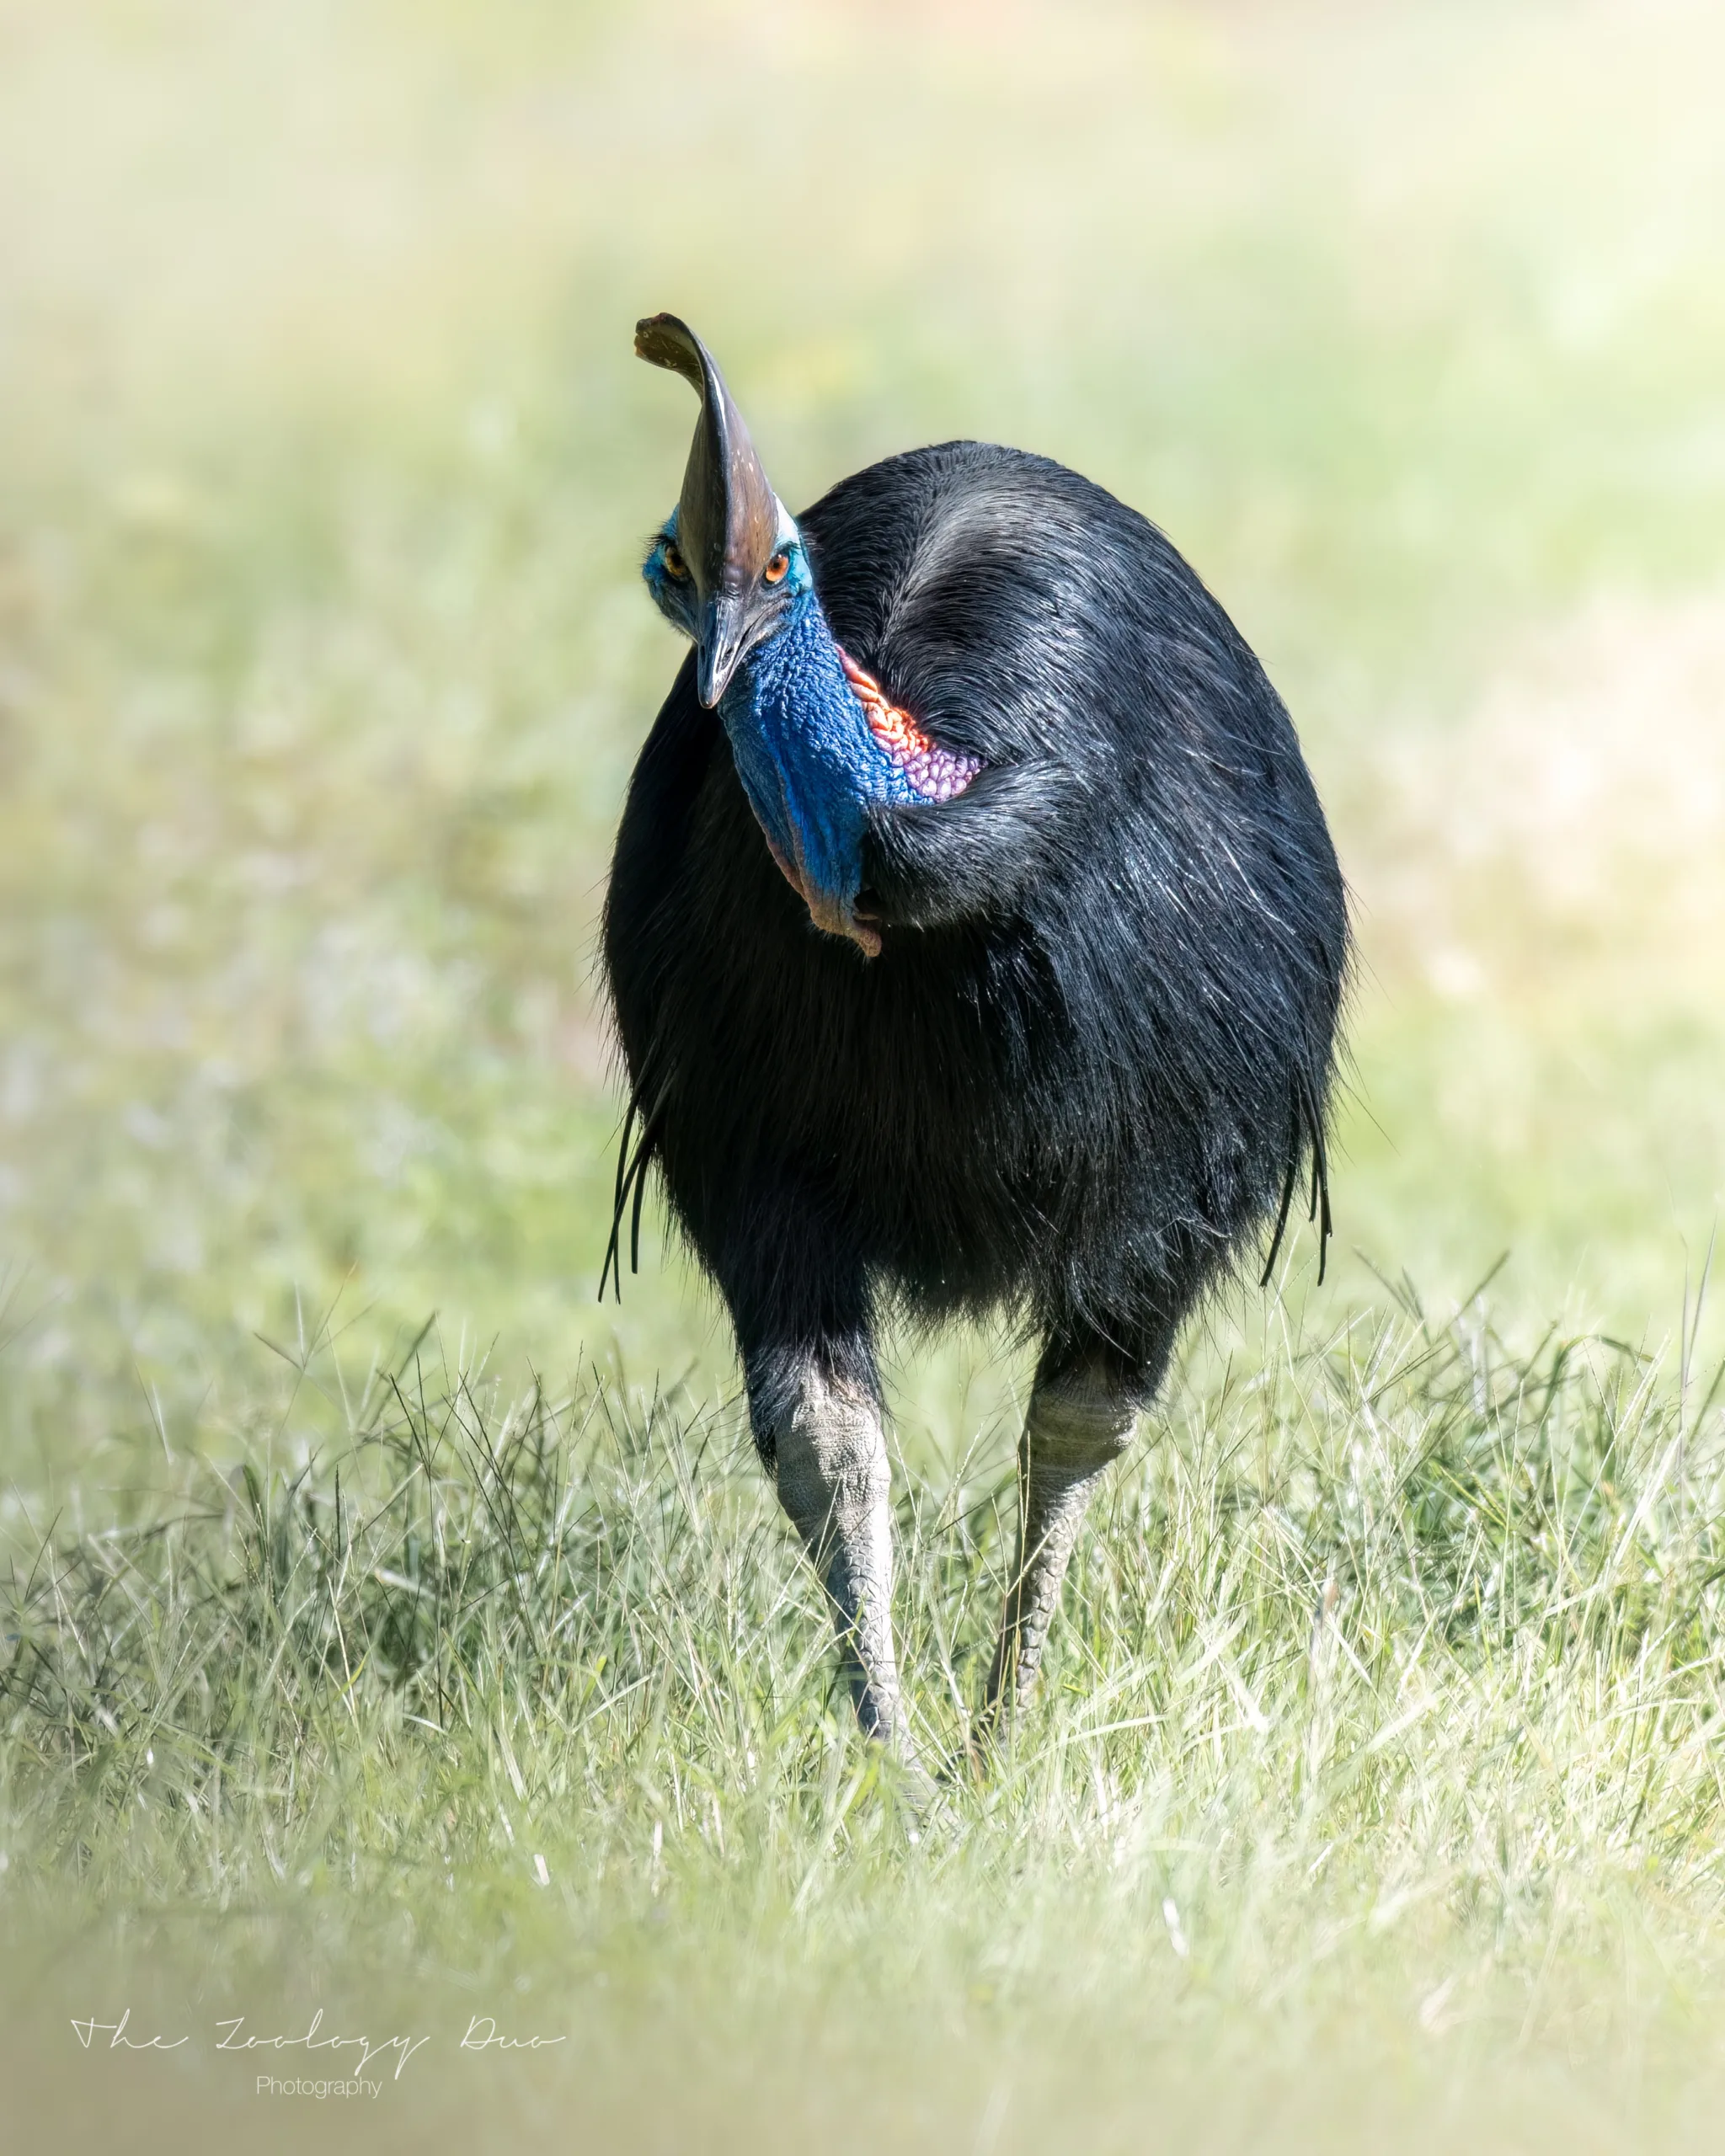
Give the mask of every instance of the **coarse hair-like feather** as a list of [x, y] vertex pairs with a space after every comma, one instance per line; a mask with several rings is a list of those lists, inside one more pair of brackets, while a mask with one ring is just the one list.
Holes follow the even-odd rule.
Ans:
[[1348, 945], [1344, 887], [1286, 709], [1226, 614], [1162, 533], [1101, 488], [1044, 458], [960, 441], [892, 458], [842, 482], [798, 520], [820, 600], [838, 642], [940, 745], [981, 759], [981, 774], [953, 801], [870, 806], [860, 905], [883, 927], [878, 958], [817, 931], [763, 844], [715, 714], [699, 705], [686, 662], [642, 750], [620, 829], [604, 921], [604, 958], [630, 1085], [605, 1278], [619, 1278], [625, 1214], [634, 1262], [645, 1177], [657, 1165], [677, 1219], [729, 1305], [752, 1381], [811, 1342], [851, 1342], [857, 1374], [873, 1383], [872, 1320], [889, 1299], [921, 1318], [1009, 1310], [1043, 1338], [1044, 1369], [1102, 1356], [1119, 1383], [1148, 1395], [1182, 1317], [1269, 1221], [1273, 1266], [1303, 1162], [1310, 1161], [1321, 1251], [1331, 1231], [1325, 1127]]

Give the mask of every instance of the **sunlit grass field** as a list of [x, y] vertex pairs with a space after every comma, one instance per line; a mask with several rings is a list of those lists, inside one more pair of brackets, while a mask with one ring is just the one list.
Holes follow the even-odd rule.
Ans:
[[[8, 2069], [57, 2129], [337, 2136], [787, 2148], [837, 2132], [932, 2147], [1443, 2143], [1609, 2148], [1701, 2132], [1722, 2070], [1720, 1325], [1704, 1291], [1725, 1145], [1725, 26], [1701, 5], [656, 8], [0, 3], [0, 1902]], [[1328, 1279], [1303, 1235], [1275, 1285], [1215, 1305], [1075, 1569], [1044, 1700], [988, 1787], [960, 1773], [919, 1821], [846, 1726], [812, 1595], [754, 1465], [714, 1306], [654, 1225], [620, 1305], [595, 1300], [619, 1104], [593, 974], [606, 849], [633, 755], [677, 657], [634, 572], [680, 478], [690, 413], [629, 351], [638, 313], [682, 312], [718, 350], [778, 488], [794, 504], [891, 449], [971, 433], [1060, 456], [1161, 522], [1230, 607], [1290, 703], [1338, 836], [1360, 937]], [[930, 1756], [957, 1758], [1002, 1583], [1001, 1508], [1025, 1368], [1010, 1346], [970, 1337], [896, 1348], [902, 1636]], [[435, 2037], [373, 2109], [266, 2104], [211, 2041], [218, 2017], [298, 2027], [315, 2009]], [[198, 2037], [171, 2058], [83, 2052], [67, 2025], [125, 2008]], [[563, 2045], [506, 2057], [453, 2048], [473, 2014]]]

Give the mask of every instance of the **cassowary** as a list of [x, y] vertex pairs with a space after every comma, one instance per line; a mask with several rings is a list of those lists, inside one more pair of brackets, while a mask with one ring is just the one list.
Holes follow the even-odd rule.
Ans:
[[1161, 532], [1098, 487], [1046, 458], [967, 440], [895, 456], [844, 480], [797, 519], [777, 499], [713, 357], [681, 321], [662, 314], [638, 325], [637, 354], [686, 378], [702, 405], [676, 508], [650, 544], [643, 573], [654, 601], [692, 645], [638, 760], [616, 845], [602, 932], [605, 966], [630, 1085], [607, 1270], [638, 1238], [644, 1180], [655, 1163], [676, 1222], [729, 1309], [758, 1451], [826, 1588], [862, 1728], [909, 1751], [890, 1620], [892, 1515], [874, 1332], [882, 1319], [1007, 1314], [1040, 1348], [1019, 1451], [1020, 1541], [983, 1710], [991, 1727], [1033, 1679], [1087, 1502], [1162, 1381], [1181, 1323], [1253, 1235], [1274, 1221], [1267, 1278], [1307, 1158], [1322, 1250], [1330, 1229], [1324, 1135], [1348, 937], [1344, 891], [1323, 815], [1284, 705], [1224, 611]]

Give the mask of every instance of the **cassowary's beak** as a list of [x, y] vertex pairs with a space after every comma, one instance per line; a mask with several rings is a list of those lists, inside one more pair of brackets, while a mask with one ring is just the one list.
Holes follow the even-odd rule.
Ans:
[[751, 623], [741, 597], [721, 591], [708, 600], [702, 609], [696, 653], [697, 696], [702, 705], [709, 709], [717, 706], [731, 676], [751, 641]]
[[677, 513], [677, 546], [692, 575], [701, 604], [697, 638], [697, 690], [702, 705], [715, 706], [741, 658], [779, 620], [782, 595], [763, 583], [763, 573], [778, 546], [780, 508], [740, 415], [709, 352], [684, 323], [663, 313], [638, 323], [634, 345], [638, 356], [682, 375], [699, 393], [702, 404], [685, 472]]

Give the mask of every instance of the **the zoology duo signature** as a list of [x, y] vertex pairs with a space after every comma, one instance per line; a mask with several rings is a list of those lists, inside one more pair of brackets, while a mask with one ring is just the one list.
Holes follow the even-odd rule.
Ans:
[[[226, 2052], [303, 2051], [307, 2055], [328, 2052], [349, 2077], [358, 2078], [372, 2060], [395, 2059], [391, 2078], [398, 2080], [408, 2063], [432, 2040], [430, 2036], [397, 2035], [375, 2040], [368, 2035], [323, 2034], [324, 2010], [318, 2008], [302, 2034], [264, 2035], [248, 2031], [244, 2015], [215, 2021], [217, 2036], [213, 2050]], [[145, 2037], [130, 2034], [132, 2011], [128, 2006], [115, 2023], [104, 2023], [93, 2018], [72, 2018], [72, 2025], [83, 2050], [175, 2051], [193, 2041], [190, 2033], [171, 2037], [158, 2034]], [[534, 2052], [563, 2044], [564, 2036], [514, 2036], [499, 2031], [494, 2016], [473, 2015], [454, 2047], [462, 2052]]]

